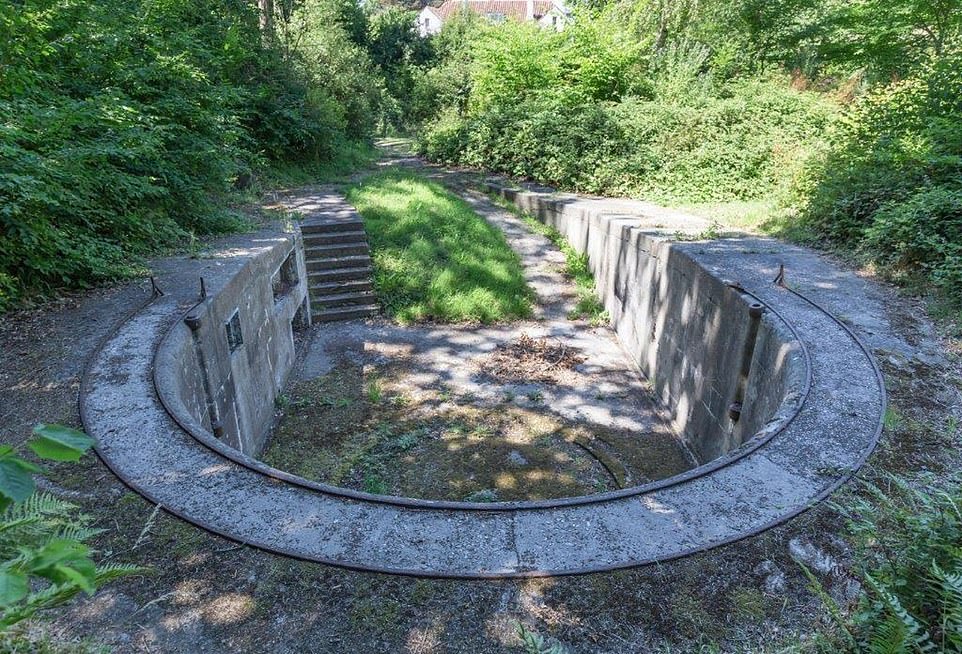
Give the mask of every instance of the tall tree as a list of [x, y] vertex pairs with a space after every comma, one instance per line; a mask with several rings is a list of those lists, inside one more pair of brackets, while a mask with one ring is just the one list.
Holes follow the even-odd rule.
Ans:
[[274, 26], [274, 0], [258, 0], [259, 15], [260, 21], [260, 27], [265, 40], [269, 41], [273, 38]]

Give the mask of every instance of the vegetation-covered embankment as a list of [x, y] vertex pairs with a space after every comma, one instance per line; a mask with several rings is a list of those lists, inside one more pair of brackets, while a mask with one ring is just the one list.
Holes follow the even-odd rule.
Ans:
[[256, 191], [277, 177], [346, 166], [365, 155], [365, 142], [375, 127], [386, 100], [379, 71], [349, 30], [351, 7], [311, 0], [284, 12], [278, 2], [276, 22], [265, 29], [256, 3], [236, 0], [210, 2], [122, 0], [79, 2], [72, 0], [25, 0], [0, 4], [0, 256], [0, 310], [19, 300], [128, 274], [142, 256], [199, 235], [243, 228], [246, 219], [229, 209], [241, 193]]
[[959, 42], [962, 11], [958, 2], [819, 2], [796, 0], [763, 6], [750, 0], [666, 3], [644, 0], [576, 6], [574, 22], [559, 34], [523, 24], [492, 26], [466, 16], [438, 36], [438, 62], [425, 76], [421, 95], [434, 97], [436, 110], [419, 138], [419, 150], [433, 160], [475, 166], [589, 193], [639, 196], [668, 204], [741, 203], [762, 214], [764, 228], [848, 249], [884, 273], [905, 282], [933, 285], [955, 302], [962, 301], [962, 127], [962, 53]]

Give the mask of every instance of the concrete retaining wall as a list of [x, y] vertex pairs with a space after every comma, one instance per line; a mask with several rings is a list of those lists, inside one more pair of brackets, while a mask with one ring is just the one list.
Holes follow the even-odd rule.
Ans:
[[277, 396], [283, 389], [295, 359], [293, 328], [311, 323], [307, 298], [307, 279], [300, 235], [287, 235], [272, 240], [269, 245], [254, 249], [240, 261], [207, 277], [209, 297], [195, 307], [164, 341], [157, 353], [157, 390], [172, 414], [181, 421], [191, 421], [223, 442], [250, 456], [258, 456], [269, 434]]
[[[604, 201], [568, 201], [548, 193], [516, 190], [492, 182], [487, 188], [562, 233], [576, 250], [587, 254], [599, 294], [621, 342], [653, 386], [655, 394], [672, 415], [673, 427], [686, 441], [701, 464], [727, 454], [745, 442], [783, 424], [799, 406], [806, 375], [801, 347], [785, 323], [760, 305], [754, 306], [754, 298], [706, 271], [685, 250], [696, 244], [674, 242], [664, 228], [646, 224], [638, 215], [620, 215], [605, 210]], [[731, 410], [741, 408], [734, 420]]]

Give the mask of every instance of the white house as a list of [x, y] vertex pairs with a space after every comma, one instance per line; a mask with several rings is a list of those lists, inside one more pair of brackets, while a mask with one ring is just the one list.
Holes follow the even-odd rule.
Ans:
[[438, 7], [424, 6], [417, 19], [418, 33], [423, 37], [439, 32], [447, 20], [460, 11], [466, 10], [483, 17], [494, 23], [500, 23], [509, 19], [521, 21], [535, 21], [544, 27], [560, 31], [571, 20], [570, 13], [561, 0], [447, 0]]

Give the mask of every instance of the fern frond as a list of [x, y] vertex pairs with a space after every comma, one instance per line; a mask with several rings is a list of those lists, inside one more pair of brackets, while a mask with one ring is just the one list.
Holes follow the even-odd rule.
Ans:
[[41, 517], [61, 517], [68, 518], [78, 507], [49, 493], [35, 493], [23, 501], [8, 508], [8, 513], [14, 518], [34, 516]]
[[108, 563], [97, 567], [95, 578], [96, 585], [100, 585], [107, 582], [123, 577], [135, 575], [143, 575], [152, 571], [148, 568], [131, 564]]
[[941, 569], [938, 564], [933, 562], [931, 578], [939, 596], [938, 601], [941, 606], [941, 651], [948, 651], [948, 644], [954, 651], [962, 651], [962, 563], [958, 564], [953, 572], [948, 572]]
[[[904, 631], [902, 641], [905, 647], [923, 653], [934, 652], [938, 649], [921, 622], [907, 611], [897, 596], [877, 581], [870, 575], [866, 574], [864, 578], [866, 582], [872, 590], [881, 600], [887, 609], [890, 618], [898, 620], [901, 624]], [[910, 651], [908, 649], [895, 651]]]
[[0, 630], [29, 618], [38, 611], [60, 605], [71, 599], [80, 592], [80, 588], [72, 584], [54, 584], [32, 593], [22, 602], [15, 605], [0, 613]]
[[85, 542], [94, 537], [104, 532], [104, 529], [88, 527], [83, 525], [75, 524], [71, 524], [65, 526], [57, 532], [57, 537], [66, 539], [75, 540], [79, 542]]
[[872, 654], [910, 654], [908, 634], [903, 622], [895, 616], [889, 616], [874, 626], [867, 644], [867, 650]]
[[29, 526], [38, 522], [42, 519], [40, 516], [23, 516], [25, 517], [13, 518], [4, 518], [0, 523], [0, 535], [4, 534], [8, 531], [20, 529], [24, 527]]

